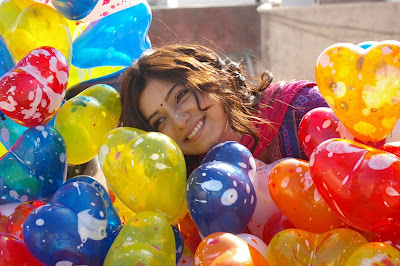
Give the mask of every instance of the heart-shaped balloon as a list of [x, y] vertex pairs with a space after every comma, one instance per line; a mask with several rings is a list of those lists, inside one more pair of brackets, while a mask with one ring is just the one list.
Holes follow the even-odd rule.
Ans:
[[264, 242], [268, 245], [273, 237], [278, 233], [286, 229], [295, 228], [295, 227], [282, 212], [277, 212], [268, 219], [265, 223], [263, 230], [263, 234], [262, 238]]
[[25, 56], [31, 51], [42, 46], [50, 46], [55, 48], [61, 52], [66, 58], [71, 59], [72, 53], [72, 41], [70, 32], [66, 23], [62, 15], [51, 7], [50, 6], [30, 1], [32, 3], [21, 7], [22, 9], [15, 17], [15, 21], [7, 28], [3, 34], [4, 39], [6, 40], [12, 53], [17, 61], [21, 60]]
[[145, 2], [144, 0], [128, 0], [130, 1], [122, 0], [105, 0], [101, 1], [98, 1], [97, 5], [95, 6], [93, 10], [89, 15], [82, 19], [85, 22], [91, 22], [102, 19], [107, 16], [120, 11], [139, 4]]
[[66, 143], [68, 162], [73, 165], [77, 165], [85, 163], [94, 158], [98, 153], [99, 148], [102, 143], [104, 137], [108, 132], [116, 127], [121, 113], [121, 105], [119, 93], [113, 88], [107, 85], [98, 84], [90, 87], [66, 102], [60, 109], [55, 120], [55, 127], [62, 135]]
[[118, 235], [110, 249], [104, 262], [104, 266], [111, 265], [175, 265], [176, 261], [176, 249], [173, 230], [171, 226], [168, 222], [165, 217], [158, 213], [153, 211], [146, 211], [137, 214], [128, 221]]
[[0, 265], [11, 265], [15, 266], [20, 265], [39, 266], [44, 265], [38, 261], [29, 251], [23, 241], [17, 237], [11, 234], [5, 233], [0, 232]]
[[380, 242], [371, 242], [358, 247], [348, 259], [345, 266], [362, 265], [400, 265], [400, 251], [389, 244]]
[[[226, 158], [227, 161], [212, 160], [211, 156], [206, 155], [207, 162], [202, 164], [191, 173], [187, 182], [186, 193], [186, 204], [193, 220], [196, 224], [201, 234], [205, 236], [215, 232], [228, 232], [236, 234], [243, 232], [250, 220], [254, 212], [257, 200], [253, 184], [248, 174], [255, 170], [247, 171], [251, 167], [246, 165], [252, 160], [245, 156], [245, 161], [240, 162], [236, 160], [240, 157], [234, 156], [233, 164], [230, 163], [229, 155], [221, 156], [221, 158]], [[230, 145], [226, 148], [225, 152], [231, 149], [240, 149], [232, 154], [239, 154], [241, 150], [248, 150], [242, 145], [238, 144], [236, 145]], [[242, 168], [235, 167], [242, 164]]]
[[384, 41], [376, 43], [365, 49], [359, 46], [350, 44], [335, 44], [323, 51], [317, 60], [315, 72], [317, 84], [324, 98], [340, 120], [354, 136], [363, 141], [377, 142], [385, 138], [393, 129], [400, 115], [400, 42], [394, 41]]
[[25, 127], [15, 122], [0, 111], [0, 140], [6, 149], [9, 149], [18, 139], [22, 134], [22, 133], [26, 131], [27, 127]]
[[380, 149], [385, 151], [388, 152], [392, 153], [397, 156], [400, 157], [400, 141], [395, 141], [397, 142], [389, 142], [384, 144]]
[[176, 254], [176, 262], [177, 264], [180, 260], [182, 256], [184, 248], [184, 241], [182, 235], [178, 229], [176, 227], [172, 226], [173, 231], [175, 240]]
[[268, 265], [268, 264], [263, 255], [259, 251], [242, 239], [234, 234], [221, 232], [215, 232], [203, 239], [196, 251], [195, 256], [195, 261], [196, 265]]
[[2, 36], [0, 34], [0, 77], [5, 73], [9, 71], [14, 65], [14, 58], [11, 52]]
[[0, 158], [0, 203], [33, 201], [34, 200], [48, 200], [61, 186], [65, 180], [67, 172], [67, 164], [65, 146], [64, 142], [60, 134], [53, 128], [47, 125], [32, 127], [25, 131], [19, 139], [4, 156]]
[[355, 138], [339, 120], [333, 111], [333, 110], [327, 107], [319, 107], [309, 111], [305, 114], [300, 122], [298, 130], [299, 137], [303, 149], [308, 158], [309, 158], [314, 149], [321, 143], [326, 140], [334, 138], [339, 138], [352, 140], [371, 146], [376, 147], [380, 147], [385, 143], [385, 139], [376, 143], [370, 142], [363, 142]]
[[323, 233], [333, 229], [346, 226], [346, 223], [341, 220], [331, 209], [321, 196], [316, 188], [310, 175], [309, 164], [305, 161], [297, 159], [287, 159], [277, 164], [273, 169], [269, 177], [269, 189], [273, 200], [282, 212], [296, 228], [316, 233]]
[[107, 213], [103, 199], [98, 190], [88, 183], [76, 181], [62, 186], [54, 195], [48, 204], [38, 208], [29, 215], [26, 220], [23, 227], [23, 232], [24, 240], [28, 248], [33, 255], [42, 262], [47, 265], [55, 265], [62, 262], [71, 264], [101, 265], [107, 252]]
[[374, 232], [391, 231], [392, 228], [400, 224], [400, 158], [390, 153], [348, 140], [338, 139], [333, 139], [322, 142], [313, 152], [310, 159], [310, 173], [316, 187], [324, 199], [335, 212], [352, 226], [361, 230], [369, 232]]
[[194, 255], [198, 246], [202, 240], [202, 239], [198, 230], [189, 213], [187, 213], [185, 217], [177, 223], [177, 227], [181, 234], [184, 240], [185, 248]]
[[316, 234], [298, 229], [287, 229], [274, 236], [269, 245], [268, 248], [267, 258], [270, 265], [344, 265], [353, 252], [359, 247], [369, 242], [359, 233], [350, 229], [340, 228], [321, 234]]
[[56, 9], [58, 11], [65, 17], [70, 20], [80, 20], [86, 17], [94, 8], [99, 0], [51, 0], [51, 1], [53, 5]]
[[0, 205], [0, 232], [7, 233], [11, 234], [23, 240], [22, 231], [22, 226], [26, 218], [31, 212], [37, 208], [37, 207], [31, 204], [27, 203], [10, 203], [6, 204]]
[[150, 48], [150, 41], [147, 35], [151, 21], [151, 10], [146, 1], [137, 5], [113, 14], [91, 24], [73, 41], [73, 49], [72, 64], [77, 67], [82, 68], [91, 68], [101, 66], [130, 66], [134, 60], [138, 58], [144, 51]]
[[49, 122], [57, 112], [63, 100], [68, 80], [68, 63], [63, 55], [57, 49], [50, 47], [41, 47], [32, 51], [26, 56], [13, 68], [0, 79], [0, 107], [1, 111], [16, 122], [24, 126], [29, 127]]

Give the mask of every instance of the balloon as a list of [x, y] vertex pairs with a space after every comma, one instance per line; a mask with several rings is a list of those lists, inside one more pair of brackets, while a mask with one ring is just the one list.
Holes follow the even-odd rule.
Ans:
[[183, 253], [181, 258], [179, 262], [175, 265], [180, 266], [194, 266], [195, 264], [193, 255], [191, 256], [184, 253]]
[[267, 253], [268, 247], [262, 240], [255, 236], [250, 234], [245, 233], [237, 234], [238, 238], [239, 237], [245, 241], [251, 246], [254, 248], [267, 260]]
[[4, 75], [0, 80], [0, 108], [3, 113], [16, 122], [23, 126], [30, 127], [49, 122], [55, 115], [63, 100], [68, 80], [68, 65], [64, 56], [56, 49], [49, 47], [41, 47], [32, 51], [26, 56], [11, 70]]
[[267, 221], [274, 215], [281, 212], [272, 199], [270, 195], [268, 184], [269, 176], [271, 171], [276, 164], [283, 160], [288, 158], [283, 158], [272, 163], [266, 164], [259, 160], [255, 158], [257, 171], [256, 179], [253, 183], [254, 187], [256, 191], [257, 203], [252, 217], [248, 224], [248, 228], [252, 234], [260, 238], [263, 238], [263, 230]]
[[0, 157], [4, 155], [7, 151], [7, 150], [1, 142], [0, 144]]
[[244, 240], [234, 234], [221, 232], [215, 232], [203, 239], [196, 251], [195, 260], [196, 265], [268, 265], [268, 263], [260, 252], [250, 245]]
[[176, 252], [176, 263], [178, 263], [182, 256], [184, 248], [184, 241], [182, 236], [178, 229], [176, 227], [172, 226], [173, 231], [175, 240]]
[[310, 158], [310, 156], [313, 151], [319, 144], [328, 139], [337, 138], [347, 139], [355, 141], [371, 146], [380, 148], [385, 142], [385, 138], [381, 141], [375, 143], [371, 142], [363, 142], [355, 138], [344, 126], [339, 120], [333, 111], [333, 110], [327, 107], [319, 107], [309, 111], [305, 114], [300, 122], [298, 130], [299, 138], [301, 142], [302, 147], [308, 158]]
[[394, 128], [391, 133], [387, 136], [386, 141], [387, 142], [395, 142], [400, 141], [400, 120], [398, 120]]
[[54, 195], [49, 202], [49, 203], [38, 208], [27, 217], [23, 227], [23, 234], [26, 245], [32, 254], [43, 263], [47, 265], [55, 265], [62, 262], [76, 265], [101, 265], [107, 252], [107, 213], [104, 201], [98, 190], [88, 183], [77, 181], [63, 185]]
[[376, 233], [373, 237], [371, 241], [372, 242], [384, 242], [393, 246], [400, 250], [400, 233], [399, 228], [395, 228], [395, 229], [389, 232]]
[[99, 84], [91, 87], [66, 102], [60, 109], [55, 120], [55, 128], [60, 132], [64, 139], [67, 147], [67, 152], [68, 162], [74, 165], [86, 163], [96, 156], [104, 136], [107, 132], [116, 127], [121, 113], [120, 95], [111, 86]]
[[273, 169], [269, 177], [269, 189], [273, 200], [282, 212], [296, 228], [301, 229], [315, 233], [323, 233], [327, 231], [341, 227], [345, 227], [346, 223], [341, 220], [331, 209], [321, 196], [313, 183], [310, 173], [308, 162], [297, 159], [287, 159], [277, 164]]
[[23, 238], [22, 233], [22, 226], [26, 218], [31, 212], [37, 208], [37, 207], [31, 204], [27, 203], [10, 203], [6, 204], [0, 205], [0, 232], [4, 233], [8, 233], [13, 235], [21, 239]]
[[134, 60], [138, 58], [146, 50], [150, 48], [150, 41], [147, 35], [151, 21], [151, 10], [146, 1], [137, 5], [106, 17], [89, 25], [73, 42], [73, 47], [72, 64], [77, 67], [82, 68], [91, 68], [101, 66], [130, 66]]
[[0, 36], [0, 77], [11, 69], [14, 65], [14, 60], [13, 56], [10, 51], [5, 41], [1, 35]]
[[0, 264], [3, 265], [14, 266], [25, 265], [34, 266], [38, 266], [43, 265], [30, 253], [22, 240], [10, 234], [0, 232]]
[[120, 217], [122, 224], [124, 224], [130, 219], [137, 214], [130, 209], [124, 204], [122, 202], [115, 194], [109, 186], [108, 187], [108, 192], [112, 201], [114, 207], [117, 212], [119, 217]]
[[268, 245], [273, 237], [278, 233], [286, 229], [295, 228], [295, 226], [288, 220], [286, 216], [284, 216], [281, 212], [277, 212], [268, 219], [265, 223], [263, 230], [263, 234], [262, 238], [264, 242]]
[[[103, 84], [110, 85], [118, 91], [120, 91], [121, 84], [119, 83], [112, 82], [113, 76], [119, 76], [124, 69], [125, 71], [125, 67], [113, 66], [105, 66], [90, 68], [78, 68], [71, 64], [70, 67], [70, 77], [68, 82], [68, 86], [66, 98], [68, 99], [73, 97], [87, 88], [91, 86], [99, 84]], [[75, 87], [83, 88], [74, 95], [72, 97], [68, 97], [68, 93], [70, 90], [74, 90]], [[108, 82], [110, 78], [111, 82]], [[84, 86], [84, 88], [81, 87]]]
[[340, 120], [355, 137], [363, 141], [377, 142], [384, 139], [393, 129], [400, 116], [400, 53], [400, 42], [394, 41], [385, 41], [374, 44], [367, 49], [351, 44], [334, 44], [321, 53], [317, 61], [315, 72], [317, 84], [324, 98]]
[[399, 157], [400, 157], [400, 141], [395, 141], [397, 142], [389, 142], [384, 144], [380, 149], [393, 154]]
[[97, 20], [102, 19], [107, 16], [120, 11], [139, 4], [145, 1], [143, 0], [128, 0], [130, 1], [122, 0], [108, 0], [106, 1], [98, 1], [98, 2], [94, 9], [87, 17], [83, 18], [84, 23], [85, 22], [92, 22]]
[[20, 138], [3, 157], [0, 158], [0, 195], [2, 195], [0, 199], [0, 204], [15, 202], [21, 202], [37, 200], [48, 200], [62, 184], [66, 179], [67, 162], [65, 154], [65, 144], [60, 134], [52, 127], [45, 125], [30, 128], [24, 132]]
[[99, 0], [51, 0], [52, 3], [56, 9], [58, 11], [65, 17], [68, 19], [73, 20], [79, 20], [84, 18], [92, 12], [92, 11], [96, 5]]
[[26, 131], [27, 127], [20, 125], [9, 118], [0, 111], [0, 141], [4, 146], [7, 149], [11, 148], [11, 147], [18, 139], [22, 134], [22, 133]]
[[198, 246], [202, 240], [202, 239], [198, 230], [189, 213], [187, 213], [185, 217], [180, 221], [176, 225], [182, 236], [184, 240], [184, 245], [188, 250], [190, 252], [194, 255]]
[[14, 29], [7, 29], [3, 36], [7, 42], [14, 56], [17, 61], [21, 60], [26, 54], [35, 49], [42, 46], [50, 46], [55, 48], [61, 52], [67, 59], [71, 59], [72, 53], [72, 42], [70, 33], [67, 24], [61, 15], [52, 8], [46, 5], [32, 2], [34, 3], [26, 7], [21, 11], [16, 19], [17, 22]]
[[97, 190], [103, 199], [105, 206], [107, 214], [107, 234], [109, 234], [116, 229], [121, 225], [121, 220], [116, 211], [106, 190], [99, 182], [92, 177], [84, 175], [79, 175], [81, 176], [76, 176], [68, 180], [63, 184], [65, 185], [70, 183], [79, 182], [84, 182], [88, 183], [92, 186], [97, 189]]
[[257, 201], [253, 185], [248, 175], [244, 174], [241, 170], [228, 162], [212, 161], [201, 165], [191, 173], [187, 182], [186, 193], [186, 204], [193, 220], [203, 236], [207, 236], [212, 233], [219, 232], [241, 233], [246, 227], [254, 213], [255, 207]]
[[353, 252], [353, 253], [347, 261], [345, 265], [347, 266], [360, 265], [400, 265], [400, 251], [388, 244], [379, 242], [372, 242], [361, 246]]
[[111, 132], [105, 137], [106, 141], [99, 150], [99, 160], [109, 184], [113, 191], [122, 202], [136, 213], [149, 210], [159, 212], [165, 216], [168, 220], [172, 220], [179, 215], [184, 205], [186, 178], [186, 167], [183, 155], [176, 143], [166, 135], [156, 132], [152, 132], [140, 134], [142, 132], [135, 129], [125, 128], [121, 128]]
[[310, 172], [315, 186], [323, 198], [328, 204], [341, 218], [354, 227], [367, 232], [377, 232], [390, 231], [393, 226], [399, 225], [400, 221], [400, 158], [390, 153], [348, 140], [338, 139], [332, 139], [323, 142], [315, 149], [310, 158]]
[[281, 266], [290, 265], [343, 265], [355, 250], [364, 244], [368, 243], [364, 236], [354, 230], [341, 228], [339, 229], [332, 230], [322, 234], [316, 234], [298, 229], [287, 229], [274, 236], [269, 245], [268, 248], [267, 258], [270, 265], [277, 265]]
[[0, 35], [4, 35], [8, 32], [9, 32], [13, 31], [17, 22], [19, 14], [20, 14], [23, 9], [32, 4], [36, 2], [29, 0], [9, 0], [7, 1], [1, 1], [0, 4]]
[[171, 226], [165, 218], [159, 213], [152, 211], [146, 211], [137, 214], [128, 221], [118, 235], [106, 256], [104, 263], [105, 266], [112, 265], [175, 265], [176, 258], [175, 255], [176, 250], [173, 231]]

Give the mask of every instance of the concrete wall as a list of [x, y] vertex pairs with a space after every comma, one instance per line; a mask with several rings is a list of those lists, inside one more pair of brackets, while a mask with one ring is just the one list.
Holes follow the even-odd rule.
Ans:
[[343, 42], [357, 44], [365, 41], [400, 40], [399, 18], [400, 10], [400, 2], [359, 2], [357, 3], [339, 3], [326, 5], [292, 8], [269, 8], [263, 5], [258, 8], [261, 15], [261, 46], [262, 66], [272, 70], [275, 80], [290, 79], [308, 79], [315, 80], [314, 69], [317, 58], [330, 45]]

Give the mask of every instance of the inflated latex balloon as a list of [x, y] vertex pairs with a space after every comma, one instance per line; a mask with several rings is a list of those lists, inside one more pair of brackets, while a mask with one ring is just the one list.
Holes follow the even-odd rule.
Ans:
[[80, 20], [84, 18], [90, 14], [98, 2], [100, 0], [51, 0], [51, 1], [53, 5], [56, 9], [58, 11], [65, 17], [68, 19], [73, 20]]
[[23, 133], [19, 139], [4, 156], [0, 158], [0, 204], [15, 202], [21, 202], [37, 200], [48, 200], [61, 186], [65, 180], [67, 171], [67, 161], [66, 157], [65, 144], [60, 134], [53, 128], [49, 126], [37, 126], [28, 129]]
[[85, 175], [80, 175], [72, 178], [68, 180], [63, 185], [75, 182], [84, 182], [88, 183], [98, 190], [98, 191], [102, 197], [104, 202], [107, 214], [107, 234], [109, 234], [121, 225], [121, 220], [116, 210], [113, 205], [108, 193], [107, 192], [105, 188], [96, 180], [92, 177]]
[[46, 5], [37, 3], [34, 3], [23, 9], [18, 16], [16, 25], [14, 29], [8, 29], [3, 36], [7, 42], [14, 56], [17, 61], [21, 60], [24, 56], [37, 47], [46, 46], [50, 46], [55, 48], [61, 52], [67, 59], [71, 59], [72, 53], [72, 39], [67, 25], [62, 15], [52, 8]]
[[0, 141], [4, 146], [7, 149], [11, 148], [11, 147], [18, 139], [22, 134], [22, 133], [26, 131], [27, 127], [25, 127], [15, 122], [0, 111]]
[[103, 170], [109, 184], [113, 191], [122, 202], [136, 213], [148, 210], [157, 211], [163, 214], [168, 220], [172, 220], [179, 215], [184, 207], [186, 176], [186, 167], [183, 155], [180, 149], [172, 139], [165, 135], [160, 133], [154, 132], [139, 134], [142, 132], [135, 129], [123, 128], [115, 134], [112, 133], [107, 136], [107, 140], [100, 150], [99, 155], [99, 160], [103, 166]]
[[7, 1], [1, 1], [0, 4], [0, 35], [4, 35], [8, 32], [10, 32], [14, 30], [19, 15], [23, 9], [32, 4], [35, 3], [33, 0], [9, 0]]
[[364, 236], [354, 230], [341, 228], [339, 229], [332, 230], [322, 234], [313, 234], [313, 233], [298, 229], [288, 229], [281, 232], [274, 236], [269, 245], [268, 248], [267, 258], [270, 265], [277, 265], [281, 266], [290, 265], [344, 265], [347, 260], [356, 249], [364, 244], [368, 243]]
[[265, 259], [267, 259], [267, 254], [268, 246], [259, 238], [251, 234], [245, 233], [240, 233], [242, 234], [237, 234], [237, 236], [244, 240], [251, 246], [255, 248], [261, 254], [262, 254]]
[[89, 15], [82, 19], [85, 22], [92, 22], [103, 18], [107, 16], [120, 11], [139, 4], [144, 2], [144, 0], [128, 0], [130, 1], [122, 0], [107, 0], [105, 1], [98, 1], [97, 4], [94, 9]]
[[68, 63], [63, 55], [55, 48], [45, 46], [36, 49], [32, 51], [27, 55], [13, 68], [0, 78], [0, 110], [11, 119], [23, 126], [30, 127], [49, 122], [55, 115], [63, 100], [65, 93], [68, 80]]
[[327, 231], [341, 227], [345, 227], [346, 223], [342, 221], [323, 199], [314, 185], [310, 173], [308, 162], [294, 158], [282, 161], [274, 167], [269, 177], [269, 189], [273, 200], [282, 212], [296, 228], [316, 233], [323, 233]]
[[146, 211], [137, 214], [128, 221], [118, 235], [107, 254], [104, 265], [156, 265], [175, 265], [176, 256], [175, 255], [176, 250], [175, 245], [174, 234], [171, 226], [165, 218], [159, 213], [151, 211]]
[[22, 231], [22, 226], [26, 218], [31, 212], [37, 208], [37, 207], [31, 204], [27, 203], [10, 203], [6, 204], [0, 205], [0, 232], [4, 233], [8, 233], [13, 235], [23, 240]]
[[399, 228], [396, 228], [392, 231], [388, 232], [376, 233], [371, 240], [371, 242], [384, 242], [393, 246], [400, 250], [400, 232]]
[[257, 203], [252, 217], [247, 226], [251, 233], [259, 238], [263, 238], [263, 229], [267, 221], [273, 216], [281, 212], [272, 199], [270, 195], [268, 184], [269, 176], [271, 171], [276, 164], [283, 160], [288, 158], [284, 158], [274, 162], [270, 164], [266, 164], [259, 160], [255, 158], [257, 171], [256, 175], [256, 179], [253, 183], [254, 187], [256, 191]]
[[11, 52], [2, 36], [0, 34], [0, 77], [7, 72], [15, 65], [14, 62], [14, 58]]
[[349, 224], [358, 229], [369, 232], [376, 232], [391, 231], [393, 227], [400, 224], [400, 158], [390, 153], [348, 140], [338, 139], [332, 139], [323, 142], [315, 149], [311, 156], [309, 165], [312, 178], [315, 186], [323, 198], [336, 213]]
[[20, 265], [39, 266], [44, 265], [38, 261], [29, 251], [23, 241], [17, 237], [11, 234], [0, 232], [0, 265], [11, 265], [15, 266]]
[[90, 87], [65, 103], [60, 109], [55, 120], [55, 127], [61, 134], [66, 142], [68, 162], [73, 165], [77, 165], [85, 163], [89, 161], [97, 155], [104, 136], [112, 129], [116, 128], [121, 112], [121, 107], [120, 96], [118, 92], [110, 86], [101, 84]]
[[121, 223], [124, 224], [131, 218], [135, 215], [137, 214], [134, 212], [123, 203], [122, 202], [115, 194], [112, 190], [111, 187], [107, 186], [108, 192], [108, 193], [110, 196], [110, 198], [116, 211], [121, 220]]
[[146, 1], [135, 6], [126, 9], [106, 17], [89, 25], [73, 42], [73, 47], [72, 64], [77, 67], [82, 68], [90, 68], [102, 66], [130, 66], [134, 60], [138, 58], [144, 51], [150, 48], [150, 41], [147, 35], [151, 21], [151, 10]]
[[176, 252], [176, 262], [177, 264], [180, 260], [182, 256], [184, 248], [184, 241], [182, 236], [178, 229], [176, 227], [172, 226], [173, 231], [175, 240]]
[[219, 232], [242, 233], [249, 222], [254, 212], [257, 200], [254, 188], [249, 176], [244, 173], [237, 167], [227, 162], [213, 161], [201, 165], [192, 172], [187, 182], [186, 193], [186, 204], [193, 220], [203, 236], [207, 236], [212, 233]]
[[347, 266], [360, 265], [400, 265], [400, 251], [397, 249], [386, 243], [378, 242], [372, 242], [361, 246], [353, 252], [353, 253], [347, 261], [345, 265]]
[[194, 259], [194, 255], [190, 255], [190, 254], [183, 253], [181, 258], [177, 264], [175, 265], [178, 266], [194, 266], [195, 264]]
[[7, 151], [7, 150], [1, 142], [0, 144], [0, 157], [4, 155]]
[[184, 245], [192, 255], [194, 255], [198, 246], [202, 240], [202, 239], [198, 230], [189, 213], [182, 219], [182, 220], [178, 222], [177, 227], [181, 234], [184, 240]]
[[268, 265], [268, 263], [260, 252], [250, 245], [244, 240], [234, 234], [221, 232], [215, 232], [203, 239], [196, 251], [195, 256], [195, 265], [255, 265]]
[[277, 212], [268, 219], [265, 224], [263, 230], [263, 234], [262, 238], [264, 242], [268, 245], [273, 237], [278, 233], [286, 229], [295, 228], [295, 226], [288, 220], [286, 216], [284, 216], [281, 212]]
[[381, 141], [375, 143], [371, 142], [363, 142], [355, 138], [339, 120], [331, 108], [325, 107], [319, 107], [314, 109], [313, 109], [305, 114], [300, 122], [298, 130], [299, 137], [303, 149], [308, 158], [309, 158], [314, 149], [321, 143], [326, 140], [334, 138], [338, 138], [347, 139], [355, 141], [371, 146], [376, 147], [381, 147], [385, 142], [385, 138]]
[[397, 142], [389, 142], [384, 144], [380, 149], [385, 151], [388, 152], [392, 153], [397, 156], [400, 157], [400, 141], [395, 141]]
[[64, 185], [54, 194], [49, 203], [38, 208], [29, 215], [26, 220], [23, 227], [23, 234], [26, 245], [31, 253], [39, 260], [47, 265], [57, 265], [57, 263], [62, 263], [72, 265], [101, 265], [107, 252], [107, 212], [103, 199], [98, 190], [88, 183], [77, 181]]
[[321, 53], [316, 64], [315, 74], [317, 83], [322, 95], [340, 120], [355, 137], [363, 141], [377, 142], [385, 138], [393, 129], [400, 115], [400, 42], [394, 41], [383, 41], [372, 45], [366, 49], [356, 45], [348, 44], [334, 44]]
[[400, 120], [398, 120], [394, 128], [391, 133], [387, 136], [386, 141], [387, 142], [396, 142], [400, 141]]
[[[70, 67], [70, 77], [68, 83], [68, 89], [78, 84], [82, 83], [86, 81], [90, 82], [93, 80], [99, 79], [99, 82], [94, 82], [90, 85], [85, 87], [86, 88], [96, 84], [107, 84], [107, 75], [112, 79], [115, 73], [121, 74], [118, 72], [126, 68], [125, 67], [113, 66], [106, 66], [90, 68], [78, 68], [71, 64]], [[112, 86], [119, 92], [119, 88], [114, 87], [114, 83]]]

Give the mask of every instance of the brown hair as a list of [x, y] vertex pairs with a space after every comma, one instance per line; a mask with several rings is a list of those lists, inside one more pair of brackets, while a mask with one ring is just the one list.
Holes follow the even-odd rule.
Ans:
[[222, 60], [215, 52], [208, 48], [197, 44], [186, 45], [174, 44], [151, 50], [144, 54], [125, 71], [122, 82], [121, 89], [122, 113], [120, 120], [120, 125], [133, 127], [148, 131], [153, 130], [143, 117], [138, 109], [138, 99], [148, 79], [152, 78], [181, 84], [196, 91], [208, 93], [221, 101], [228, 115], [228, 122], [232, 129], [241, 133], [251, 135], [255, 141], [254, 148], [259, 138], [259, 133], [254, 125], [254, 121], [266, 122], [258, 114], [256, 107], [259, 103], [262, 93], [272, 81], [272, 75], [268, 72], [263, 73], [260, 84], [255, 86], [244, 78], [240, 65], [228, 59]]

